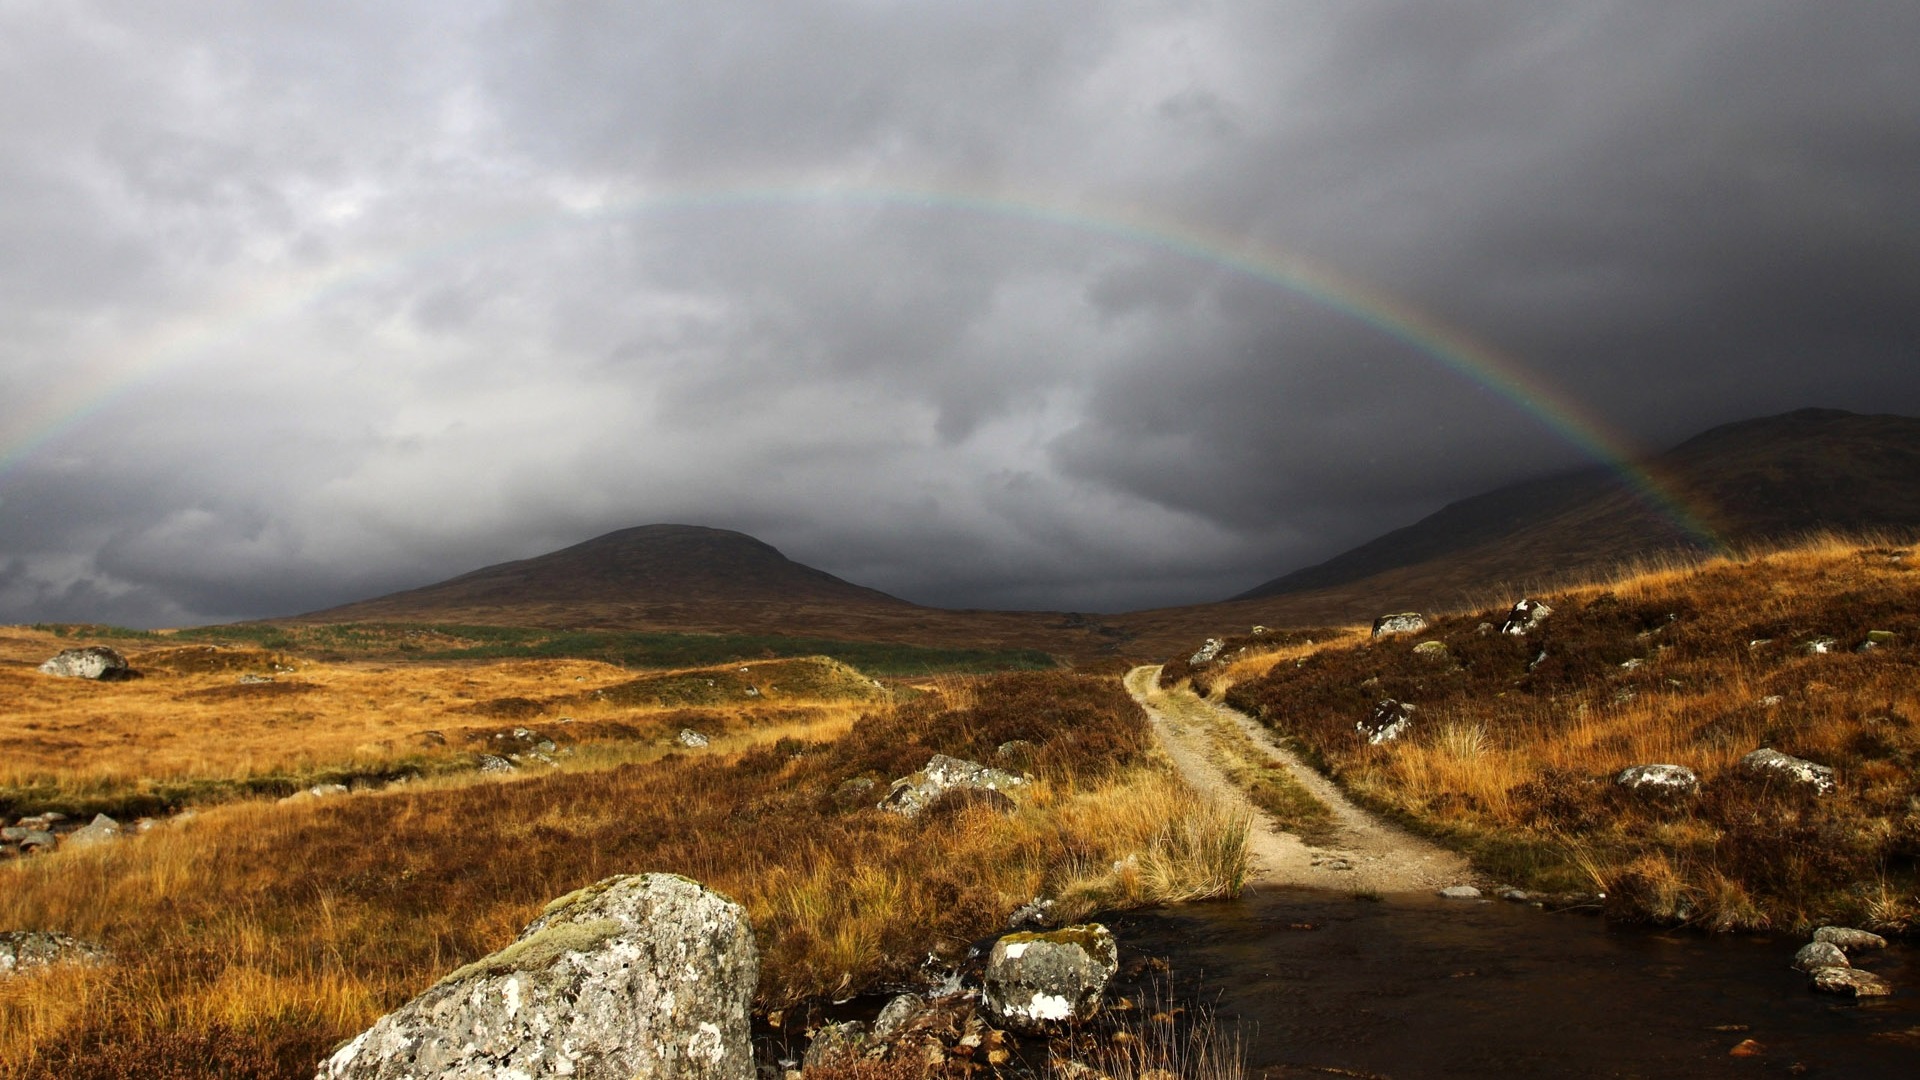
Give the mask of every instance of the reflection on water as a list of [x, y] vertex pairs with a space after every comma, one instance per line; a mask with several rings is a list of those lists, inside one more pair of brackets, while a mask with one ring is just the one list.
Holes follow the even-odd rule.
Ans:
[[[1893, 982], [1897, 996], [1859, 1005], [1809, 992], [1806, 977], [1787, 966], [1801, 939], [1716, 936], [1610, 927], [1595, 917], [1548, 914], [1506, 902], [1468, 903], [1417, 897], [1367, 901], [1302, 890], [1271, 890], [1241, 900], [1117, 916], [1108, 920], [1129, 948], [1171, 958], [1181, 984], [1199, 983], [1224, 1018], [1240, 1018], [1254, 1076], [1280, 1077], [1371, 1074], [1405, 1080], [1429, 1077], [1694, 1077], [1791, 1075], [1920, 1078], [1920, 967], [1908, 947], [1862, 958], [1862, 964]], [[1749, 1038], [1759, 1044], [1757, 1055], [1733, 1056], [1729, 1051]]]

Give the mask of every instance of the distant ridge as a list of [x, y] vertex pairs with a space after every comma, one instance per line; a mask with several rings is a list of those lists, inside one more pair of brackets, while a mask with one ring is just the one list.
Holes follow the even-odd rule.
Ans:
[[[1700, 541], [1654, 510], [1608, 469], [1592, 468], [1518, 483], [1450, 504], [1430, 516], [1325, 561], [1274, 579], [1232, 598], [1237, 601], [1278, 597], [1377, 582], [1391, 595], [1408, 597], [1574, 575], [1665, 551], [1702, 550]], [[1645, 467], [1728, 544], [1737, 547], [1823, 530], [1920, 530], [1920, 419], [1805, 408], [1782, 415], [1737, 422], [1710, 429], [1645, 462]]]

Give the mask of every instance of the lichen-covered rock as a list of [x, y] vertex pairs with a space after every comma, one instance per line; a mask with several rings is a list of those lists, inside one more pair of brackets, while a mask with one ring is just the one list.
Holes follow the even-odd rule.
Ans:
[[1412, 651], [1414, 655], [1426, 660], [1434, 662], [1443, 662], [1451, 658], [1445, 643], [1437, 640], [1429, 640], [1415, 646]]
[[1648, 764], [1629, 767], [1617, 775], [1615, 782], [1619, 786], [1638, 793], [1657, 795], [1688, 795], [1697, 792], [1699, 785], [1698, 775], [1688, 767], [1671, 764]]
[[710, 745], [710, 741], [707, 736], [691, 729], [683, 728], [674, 741], [681, 747], [693, 749], [704, 748]]
[[916, 994], [902, 993], [891, 999], [874, 1020], [872, 1028], [873, 1037], [880, 1040], [891, 1039], [910, 1023], [926, 1009], [926, 1002]]
[[1371, 636], [1375, 638], [1397, 634], [1416, 633], [1426, 628], [1428, 624], [1423, 615], [1417, 612], [1406, 612], [1379, 616], [1373, 621]]
[[1814, 930], [1813, 941], [1832, 944], [1849, 954], [1857, 952], [1884, 949], [1887, 945], [1886, 939], [1878, 934], [1852, 928], [1831, 926], [1824, 926]]
[[96, 965], [106, 961], [110, 956], [103, 946], [54, 931], [0, 931], [0, 978], [51, 965], [62, 964]]
[[1829, 794], [1835, 790], [1834, 772], [1831, 767], [1821, 765], [1768, 748], [1760, 748], [1744, 756], [1739, 764], [1748, 774], [1765, 779], [1777, 779], [1812, 788], [1818, 794]]
[[54, 676], [104, 681], [111, 681], [130, 677], [131, 669], [125, 658], [114, 649], [103, 646], [89, 646], [84, 648], [66, 649], [39, 665], [38, 670], [42, 673]]
[[1199, 666], [1210, 663], [1217, 657], [1224, 646], [1222, 639], [1210, 638], [1205, 641], [1200, 649], [1193, 654], [1189, 661], [1190, 666]]
[[478, 769], [481, 773], [500, 774], [515, 772], [518, 768], [511, 761], [502, 756], [490, 754], [483, 754], [478, 756], [476, 763]]
[[1025, 785], [1025, 779], [1007, 772], [942, 754], [934, 754], [922, 770], [893, 782], [888, 793], [878, 805], [911, 818], [916, 816], [946, 792], [957, 790], [993, 791], [1003, 794]]
[[1893, 991], [1891, 985], [1878, 975], [1855, 968], [1848, 967], [1826, 966], [1812, 971], [1812, 988], [1818, 991], [1852, 997], [1866, 997], [1889, 996]]
[[1373, 746], [1394, 740], [1402, 736], [1410, 726], [1415, 705], [1391, 699], [1383, 699], [1374, 706], [1368, 717], [1356, 723], [1356, 730]]
[[1522, 599], [1514, 605], [1508, 616], [1499, 627], [1499, 633], [1519, 636], [1527, 634], [1538, 627], [1551, 614], [1553, 609], [1543, 602], [1531, 599]]
[[612, 877], [555, 901], [510, 946], [452, 973], [338, 1050], [319, 1067], [316, 1080], [520, 1080], [567, 1075], [584, 1080], [751, 1080], [755, 1074], [750, 1050], [748, 1010], [758, 977], [758, 956], [743, 908], [689, 880], [666, 873]]
[[998, 939], [989, 955], [983, 978], [983, 1003], [990, 1016], [1009, 1029], [1029, 1034], [1044, 1034], [1063, 1024], [1088, 1020], [1098, 1011], [1105, 988], [1119, 967], [1116, 941], [1110, 931], [1101, 924], [1080, 924], [1053, 931], [1009, 934]]
[[1805, 972], [1813, 972], [1825, 967], [1850, 967], [1850, 962], [1838, 946], [1827, 942], [1815, 941], [1801, 947], [1796, 953], [1792, 961], [1792, 968]]

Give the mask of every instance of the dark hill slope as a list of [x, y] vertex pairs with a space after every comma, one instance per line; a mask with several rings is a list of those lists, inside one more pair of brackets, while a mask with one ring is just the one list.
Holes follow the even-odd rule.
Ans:
[[789, 559], [772, 546], [740, 532], [687, 525], [651, 525], [617, 531], [549, 554], [483, 568], [442, 582], [285, 620], [304, 623], [424, 623], [786, 635], [971, 648], [1033, 648], [1085, 659], [1111, 652], [1118, 634], [1082, 617], [1042, 612], [952, 611], [922, 607]]
[[[1233, 599], [1250, 600], [1348, 588], [1371, 580], [1396, 595], [1417, 596], [1589, 573], [1662, 551], [1701, 549], [1706, 545], [1649, 504], [1609, 470], [1597, 468], [1520, 483], [1451, 504], [1430, 516], [1320, 564], [1272, 580]], [[1920, 419], [1810, 409], [1713, 428], [1644, 463], [1646, 470], [1725, 542], [1736, 548], [1820, 530], [1913, 529], [1920, 526]]]

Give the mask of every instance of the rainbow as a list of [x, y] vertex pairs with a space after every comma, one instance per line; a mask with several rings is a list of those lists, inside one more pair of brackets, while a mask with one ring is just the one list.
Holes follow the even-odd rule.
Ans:
[[678, 212], [810, 205], [867, 206], [979, 215], [1099, 237], [1224, 270], [1294, 294], [1393, 340], [1504, 399], [1588, 457], [1610, 469], [1652, 510], [1710, 549], [1725, 550], [1716, 533], [1673, 490], [1639, 463], [1632, 443], [1518, 361], [1406, 301], [1302, 256], [1127, 208], [1105, 209], [919, 187], [826, 184], [650, 192], [589, 200], [460, 234], [453, 239], [382, 255], [365, 255], [246, 290], [122, 345], [24, 415], [15, 414], [9, 431], [0, 430], [0, 480], [47, 444], [110, 408], [133, 392], [216, 346], [356, 286], [573, 225]]

